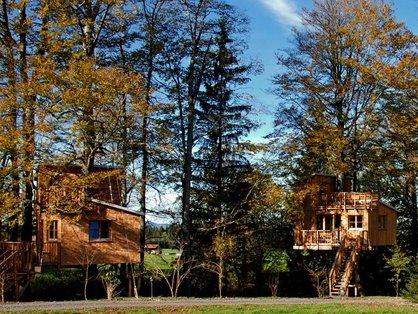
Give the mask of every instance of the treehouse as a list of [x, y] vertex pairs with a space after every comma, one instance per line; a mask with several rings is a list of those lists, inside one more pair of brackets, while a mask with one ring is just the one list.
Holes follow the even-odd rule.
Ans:
[[65, 166], [41, 165], [38, 170], [37, 198], [35, 211], [37, 224], [36, 229], [36, 238], [32, 243], [10, 242], [1, 242], [0, 269], [2, 275], [6, 276], [6, 285], [3, 291], [15, 287], [14, 297], [18, 298], [34, 271], [40, 271], [44, 266], [65, 267], [100, 264], [140, 263], [139, 251], [140, 213], [125, 207], [121, 206], [121, 186], [119, 178], [123, 170], [117, 168], [97, 167], [87, 176], [81, 176], [81, 166]]
[[[42, 245], [40, 252], [40, 262], [44, 265], [71, 266], [82, 265], [86, 263], [98, 264], [139, 263], [139, 235], [140, 213], [121, 206], [121, 185], [119, 181], [121, 169], [101, 167], [95, 167], [93, 171], [88, 178], [80, 179], [81, 168], [76, 166], [64, 167], [48, 166], [44, 165], [39, 168], [38, 181], [38, 204], [37, 219], [38, 223], [37, 238]], [[90, 188], [85, 188], [86, 184]]]
[[348, 288], [353, 286], [356, 294], [358, 285], [355, 281], [357, 268], [361, 251], [368, 250], [383, 246], [388, 246], [396, 244], [397, 222], [398, 211], [394, 208], [380, 200], [378, 193], [360, 192], [351, 192], [351, 179], [338, 180], [337, 176], [329, 175], [315, 174], [305, 186], [307, 192], [303, 202], [303, 208], [294, 229], [294, 249], [301, 250], [338, 250], [330, 275], [330, 295], [348, 295]]

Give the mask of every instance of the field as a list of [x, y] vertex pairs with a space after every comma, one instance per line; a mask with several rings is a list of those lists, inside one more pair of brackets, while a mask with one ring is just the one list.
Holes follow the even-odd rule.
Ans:
[[161, 254], [154, 254], [146, 253], [144, 259], [146, 269], [151, 270], [157, 268], [163, 270], [168, 270], [173, 268], [172, 265], [173, 262], [177, 257], [178, 250], [172, 249], [162, 249]]
[[112, 301], [96, 300], [98, 301], [54, 302], [14, 303], [7, 303], [0, 305], [0, 311], [11, 313], [31, 313], [35, 314], [46, 313], [109, 313], [116, 314], [127, 313], [150, 314], [170, 314], [174, 313], [191, 314], [209, 314], [222, 313], [229, 314], [238, 313], [242, 314], [279, 313], [298, 313], [315, 314], [319, 313], [358, 314], [365, 314], [374, 313], [378, 314], [395, 313], [418, 313], [418, 305], [406, 301], [400, 298], [380, 297], [367, 298], [331, 299], [267, 298], [243, 299], [239, 298], [223, 299], [201, 299], [185, 298], [173, 299], [169, 298], [157, 299], [127, 299]]

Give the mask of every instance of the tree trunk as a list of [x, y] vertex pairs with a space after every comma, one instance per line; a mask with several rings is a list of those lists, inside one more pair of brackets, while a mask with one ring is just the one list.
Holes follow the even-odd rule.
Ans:
[[[22, 228], [22, 241], [32, 241], [33, 197], [33, 192], [32, 177], [34, 164], [35, 144], [35, 134], [34, 130], [35, 126], [35, 116], [33, 104], [34, 96], [30, 95], [24, 95], [23, 122], [23, 159], [23, 199], [23, 216], [24, 220]], [[22, 82], [26, 85], [29, 80], [28, 76], [27, 55], [27, 26], [26, 3], [23, 2], [20, 9], [20, 21], [19, 21], [21, 28], [19, 36], [19, 41], [20, 45], [19, 49], [20, 61], [20, 73]]]
[[411, 218], [411, 246], [412, 256], [416, 256], [418, 252], [418, 215], [417, 192], [417, 185], [416, 178], [413, 174], [407, 182], [406, 187], [408, 197], [410, 200], [408, 203], [410, 204]]

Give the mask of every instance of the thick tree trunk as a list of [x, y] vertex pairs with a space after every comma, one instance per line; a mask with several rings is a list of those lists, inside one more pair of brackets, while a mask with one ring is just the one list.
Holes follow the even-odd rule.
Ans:
[[410, 243], [411, 247], [412, 255], [416, 256], [418, 252], [418, 215], [417, 192], [417, 185], [416, 178], [417, 177], [413, 176], [408, 180], [406, 188], [407, 196], [409, 200], [411, 216], [411, 239]]
[[[35, 116], [33, 104], [34, 96], [30, 95], [24, 95], [23, 122], [23, 170], [23, 212], [22, 241], [32, 241], [33, 209], [33, 193], [32, 176], [34, 168], [35, 140], [35, 134], [34, 130], [35, 126]], [[19, 21], [21, 28], [19, 36], [20, 73], [21, 79], [24, 84], [27, 84], [29, 80], [28, 76], [27, 55], [27, 26], [26, 3], [22, 3], [20, 10], [20, 21]]]

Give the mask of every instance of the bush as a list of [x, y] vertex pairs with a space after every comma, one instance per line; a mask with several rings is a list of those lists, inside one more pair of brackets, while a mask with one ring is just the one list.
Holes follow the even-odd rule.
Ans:
[[418, 274], [413, 274], [409, 279], [406, 285], [404, 290], [402, 292], [402, 296], [408, 299], [413, 302], [418, 302]]
[[402, 290], [401, 295], [406, 298], [413, 302], [418, 302], [418, 261], [416, 257], [414, 261], [414, 262], [411, 268], [410, 267], [409, 277], [406, 283], [405, 287], [406, 288]]
[[36, 274], [32, 279], [30, 285], [30, 294], [29, 298], [33, 300], [41, 300], [45, 301], [60, 300], [76, 300], [83, 299], [83, 273], [81, 269], [45, 269], [40, 273]]

